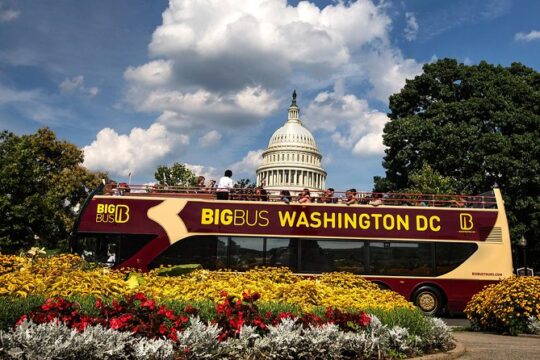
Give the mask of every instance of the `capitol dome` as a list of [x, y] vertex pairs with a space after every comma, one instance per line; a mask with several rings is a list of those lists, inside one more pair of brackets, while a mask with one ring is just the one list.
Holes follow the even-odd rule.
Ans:
[[288, 111], [288, 118], [284, 125], [275, 131], [270, 138], [268, 147], [262, 154], [262, 163], [257, 170], [257, 185], [270, 190], [284, 190], [297, 191], [306, 188], [316, 191], [325, 189], [326, 173], [321, 166], [322, 156], [310, 131], [304, 127], [299, 117], [299, 109], [296, 103], [296, 92], [293, 92], [293, 99]]

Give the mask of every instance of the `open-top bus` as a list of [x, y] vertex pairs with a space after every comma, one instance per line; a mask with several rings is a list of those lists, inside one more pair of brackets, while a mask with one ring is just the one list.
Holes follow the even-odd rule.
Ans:
[[485, 285], [512, 275], [512, 264], [509, 231], [500, 189], [495, 189], [487, 195], [462, 197], [410, 194], [386, 194], [380, 196], [377, 203], [352, 205], [337, 203], [285, 203], [271, 197], [269, 201], [259, 201], [251, 196], [238, 196], [226, 201], [217, 201], [211, 191], [195, 191], [137, 187], [131, 186], [130, 192], [120, 196], [97, 195], [91, 198], [82, 208], [71, 245], [73, 250], [88, 260], [105, 263], [117, 267], [132, 267], [148, 270], [162, 265], [196, 263], [208, 269], [225, 268], [242, 271], [258, 266], [287, 266], [296, 273], [312, 275], [324, 272], [343, 271], [360, 274], [384, 287], [398, 292], [429, 314], [439, 314], [442, 310], [462, 311], [469, 299]]

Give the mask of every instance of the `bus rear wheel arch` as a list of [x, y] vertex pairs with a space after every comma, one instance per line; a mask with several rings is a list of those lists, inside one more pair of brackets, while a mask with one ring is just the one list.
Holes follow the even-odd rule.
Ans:
[[381, 290], [392, 290], [390, 286], [387, 284], [383, 282], [378, 281], [374, 281], [374, 282], [378, 287]]
[[425, 314], [431, 316], [438, 316], [442, 314], [445, 308], [446, 304], [446, 298], [443, 293], [438, 287], [431, 285], [425, 285], [420, 287], [413, 293], [412, 300], [415, 305]]

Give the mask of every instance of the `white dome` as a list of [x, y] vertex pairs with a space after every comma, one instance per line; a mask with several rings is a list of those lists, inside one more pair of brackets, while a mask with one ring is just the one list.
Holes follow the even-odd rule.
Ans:
[[321, 166], [322, 156], [310, 131], [302, 125], [299, 116], [299, 109], [296, 103], [296, 94], [294, 91], [293, 100], [288, 111], [288, 118], [285, 124], [275, 131], [269, 140], [268, 147], [262, 154], [262, 163], [257, 169], [257, 186], [263, 186], [269, 190], [290, 190], [294, 192], [306, 188], [313, 190], [320, 190], [325, 188], [326, 173]]
[[288, 121], [287, 123], [274, 132], [269, 141], [268, 148], [279, 147], [293, 147], [297, 146], [302, 147], [308, 147], [319, 152], [314, 138], [310, 131], [303, 126], [299, 121], [297, 122]]

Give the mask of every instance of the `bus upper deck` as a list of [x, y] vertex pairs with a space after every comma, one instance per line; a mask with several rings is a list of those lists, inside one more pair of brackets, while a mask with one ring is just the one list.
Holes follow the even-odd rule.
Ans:
[[[382, 205], [393, 206], [412, 206], [470, 208], [493, 209], [497, 207], [496, 197], [492, 191], [480, 195], [403, 193], [395, 192], [385, 193], [366, 191], [356, 191], [353, 195], [356, 200], [356, 204], [378, 206]], [[202, 187], [188, 187], [161, 185], [128, 185], [122, 182], [119, 186], [109, 184], [105, 186], [104, 194], [114, 196], [136, 196], [169, 197], [216, 200], [216, 193], [221, 189]], [[231, 190], [230, 200], [282, 202], [283, 196], [279, 190], [260, 192], [261, 188], [235, 188]], [[337, 191], [328, 196], [323, 189], [319, 191], [312, 191], [311, 198], [311, 203], [322, 204], [347, 204], [347, 191]], [[290, 192], [290, 200], [294, 203], [302, 189]]]

